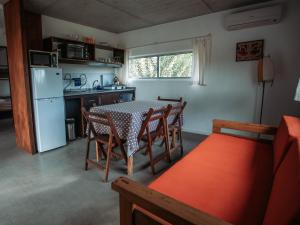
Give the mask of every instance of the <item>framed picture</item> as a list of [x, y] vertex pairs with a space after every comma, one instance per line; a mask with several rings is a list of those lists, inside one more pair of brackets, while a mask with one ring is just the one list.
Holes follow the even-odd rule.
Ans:
[[256, 40], [254, 41], [243, 42], [237, 43], [236, 50], [236, 61], [245, 61], [258, 60], [264, 57], [264, 40]]

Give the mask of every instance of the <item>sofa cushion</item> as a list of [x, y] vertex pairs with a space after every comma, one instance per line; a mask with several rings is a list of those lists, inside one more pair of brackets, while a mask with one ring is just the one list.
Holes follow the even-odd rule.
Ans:
[[293, 139], [297, 137], [300, 137], [300, 119], [296, 117], [288, 116], [283, 116], [279, 127], [273, 143], [274, 149], [274, 173], [275, 173], [284, 157]]
[[252, 225], [262, 224], [265, 210], [272, 182], [273, 156], [272, 145], [260, 143], [253, 140], [218, 134], [212, 134], [190, 153], [168, 170], [152, 183], [149, 187], [166, 195], [202, 211], [236, 225]]
[[294, 141], [292, 145], [289, 149], [286, 156], [283, 161], [275, 175], [272, 190], [269, 201], [263, 225], [284, 225], [299, 224], [300, 210], [300, 153], [299, 149], [300, 149], [299, 139]]

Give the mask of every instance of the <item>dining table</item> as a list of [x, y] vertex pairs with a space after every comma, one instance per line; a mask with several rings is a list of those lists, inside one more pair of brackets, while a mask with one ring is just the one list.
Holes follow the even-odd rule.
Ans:
[[[135, 100], [137, 101], [126, 102], [108, 105], [96, 106], [91, 108], [90, 111], [94, 113], [105, 113], [109, 112], [111, 116], [117, 131], [121, 139], [125, 140], [124, 146], [126, 150], [128, 162], [127, 169], [128, 176], [133, 174], [133, 156], [139, 149], [138, 135], [140, 131], [145, 115], [151, 107], [155, 110], [163, 107], [167, 107], [170, 103], [173, 107], [181, 103], [175, 102], [166, 101], [150, 100]], [[95, 130], [98, 134], [109, 134], [109, 128], [100, 124], [94, 124]], [[150, 130], [156, 128], [156, 126], [150, 124]], [[172, 123], [172, 119], [168, 119], [168, 123]]]

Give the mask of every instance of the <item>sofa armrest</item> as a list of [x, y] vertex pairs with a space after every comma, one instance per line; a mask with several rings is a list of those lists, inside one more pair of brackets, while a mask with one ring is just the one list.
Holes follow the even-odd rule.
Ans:
[[[120, 201], [120, 225], [147, 224], [161, 224], [156, 220], [151, 218], [145, 214], [141, 213], [142, 211], [138, 212], [138, 217], [135, 213], [134, 206], [139, 207], [149, 212], [155, 217], [174, 225], [178, 224], [183, 225], [190, 225], [194, 224], [203, 225], [233, 225], [231, 224], [209, 215], [185, 204], [140, 184], [127, 178], [121, 177], [112, 183], [112, 189], [119, 193]], [[142, 220], [141, 214], [143, 214], [144, 220]]]
[[260, 124], [246, 123], [233, 121], [229, 121], [216, 119], [214, 120], [213, 121], [213, 133], [222, 133], [222, 128], [230, 129], [234, 130], [250, 132], [260, 134], [271, 135], [275, 135], [277, 131], [277, 127], [273, 126], [266, 125]]

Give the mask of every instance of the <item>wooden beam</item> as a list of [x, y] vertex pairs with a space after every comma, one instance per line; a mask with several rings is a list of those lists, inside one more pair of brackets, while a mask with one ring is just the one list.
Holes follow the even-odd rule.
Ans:
[[127, 178], [121, 177], [112, 183], [112, 189], [120, 193], [121, 201], [120, 208], [121, 218], [123, 218], [127, 221], [121, 225], [131, 225], [133, 220], [133, 210], [129, 210], [132, 208], [132, 204], [136, 205], [141, 208], [169, 223], [173, 224], [188, 225], [198, 224], [199, 225], [231, 225], [231, 224], [215, 217], [209, 215], [197, 209], [191, 207], [183, 203], [158, 192], [147, 187], [143, 185], [133, 181]]
[[28, 70], [28, 66], [26, 40], [23, 25], [23, 8], [21, 0], [11, 0], [4, 5], [4, 10], [6, 30], [9, 69], [10, 83], [12, 102], [13, 113], [17, 147], [21, 148], [27, 152], [32, 154], [36, 152], [35, 143], [33, 124], [33, 120], [31, 102], [30, 86]]
[[34, 50], [43, 50], [43, 46], [42, 29], [42, 22], [41, 15], [39, 14], [34, 13], [26, 11], [24, 13], [24, 28], [26, 35], [26, 39], [27, 49]]

